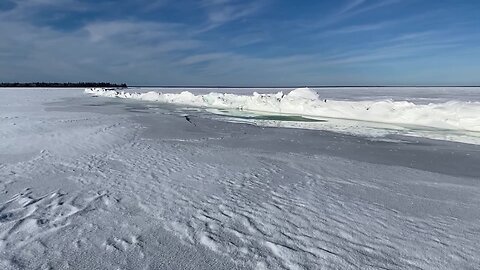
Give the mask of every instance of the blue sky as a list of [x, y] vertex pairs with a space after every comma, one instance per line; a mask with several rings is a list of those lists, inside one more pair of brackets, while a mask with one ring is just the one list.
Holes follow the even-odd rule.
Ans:
[[166, 0], [134, 0], [128, 1], [98, 0], [0, 0], [0, 81], [103, 81], [124, 82], [134, 85], [254, 85], [261, 86], [294, 85], [480, 85], [480, 1], [474, 0], [339, 0], [335, 1], [215, 0], [182, 1]]

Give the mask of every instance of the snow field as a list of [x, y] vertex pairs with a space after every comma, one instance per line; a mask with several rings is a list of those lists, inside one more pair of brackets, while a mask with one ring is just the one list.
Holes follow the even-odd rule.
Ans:
[[[348, 269], [413, 269], [476, 269], [480, 264], [479, 218], [480, 188], [477, 178], [459, 177], [400, 166], [391, 166], [364, 162], [318, 153], [295, 151], [280, 143], [271, 148], [258, 146], [255, 141], [270, 140], [260, 128], [243, 129], [241, 124], [236, 125], [210, 120], [208, 129], [193, 114], [189, 123], [183, 115], [172, 111], [152, 114], [126, 110], [122, 104], [109, 104], [70, 90], [47, 92], [33, 90], [24, 93], [9, 92], [9, 101], [0, 101], [0, 182], [0, 268], [5, 269], [65, 269], [299, 269], [335, 268]], [[302, 140], [296, 132], [281, 133], [279, 141]], [[398, 143], [382, 144], [386, 152]], [[256, 130], [256, 139], [248, 143], [252, 130]], [[319, 140], [328, 135], [318, 133]], [[237, 148], [240, 141], [248, 144]], [[473, 145], [468, 153], [475, 154]], [[413, 149], [420, 145], [406, 145]]]

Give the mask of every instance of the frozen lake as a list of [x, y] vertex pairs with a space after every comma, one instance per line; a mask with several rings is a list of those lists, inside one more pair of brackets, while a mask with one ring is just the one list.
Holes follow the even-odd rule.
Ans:
[[[476, 132], [461, 129], [476, 121], [475, 112], [480, 93], [477, 88], [432, 88], [427, 90], [384, 88], [356, 89], [313, 89], [323, 99], [345, 102], [370, 102], [374, 100], [390, 100], [395, 109], [398, 102], [408, 101], [422, 110], [436, 104], [454, 104], [440, 108], [442, 113], [456, 107], [456, 112], [471, 117], [468, 123], [454, 118], [450, 124], [457, 129], [441, 129], [443, 122], [420, 122], [422, 128], [389, 123], [375, 124], [349, 119], [300, 118], [295, 114], [238, 112], [231, 108], [200, 106], [182, 103], [162, 103], [149, 100], [113, 98], [85, 94], [83, 89], [0, 89], [0, 265], [2, 269], [44, 268], [109, 269], [407, 269], [475, 269], [480, 267], [480, 165], [480, 146], [475, 142]], [[155, 89], [129, 89], [133, 92], [179, 93], [188, 90], [196, 96], [213, 92], [252, 95], [253, 91], [260, 93], [288, 92], [292, 89]]]
[[276, 88], [236, 89], [158, 88], [136, 88], [124, 90], [111, 90], [99, 88], [86, 89], [85, 92], [93, 96], [129, 99], [189, 107], [215, 115], [220, 115], [217, 119], [225, 121], [247, 123], [259, 126], [296, 128], [333, 131], [339, 133], [368, 137], [388, 139], [398, 135], [419, 137], [475, 144], [480, 144], [480, 88], [426, 88], [388, 87], [362, 88], [309, 88], [287, 89]]

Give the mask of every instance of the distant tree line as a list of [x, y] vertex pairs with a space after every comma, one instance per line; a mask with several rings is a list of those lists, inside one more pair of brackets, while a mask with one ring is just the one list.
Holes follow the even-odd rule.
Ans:
[[74, 83], [70, 82], [64, 83], [39, 82], [22, 83], [16, 82], [14, 83], [0, 83], [0, 87], [53, 87], [64, 88], [87, 87], [93, 87], [116, 88], [128, 88], [127, 84], [123, 83], [121, 84], [102, 82], [78, 82]]

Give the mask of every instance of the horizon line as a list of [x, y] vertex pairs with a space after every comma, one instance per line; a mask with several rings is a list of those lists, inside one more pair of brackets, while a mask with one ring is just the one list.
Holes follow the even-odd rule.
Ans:
[[151, 87], [174, 88], [300, 88], [304, 87], [315, 88], [355, 88], [370, 87], [374, 88], [397, 87], [401, 88], [413, 87], [423, 88], [432, 87], [452, 87], [480, 88], [480, 85], [302, 85], [270, 86], [237, 86], [215, 85], [128, 85], [127, 83], [127, 87], [144, 87], [146, 88]]

